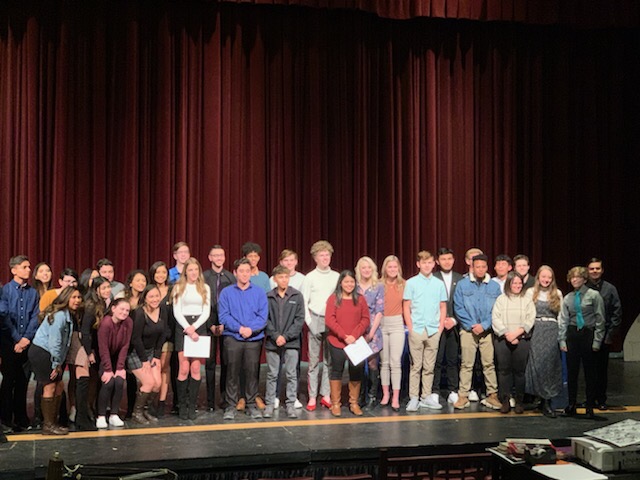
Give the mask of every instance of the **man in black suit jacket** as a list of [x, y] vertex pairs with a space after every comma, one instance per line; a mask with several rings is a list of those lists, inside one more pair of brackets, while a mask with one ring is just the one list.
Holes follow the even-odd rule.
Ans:
[[455, 262], [455, 256], [451, 249], [443, 247], [437, 250], [436, 260], [439, 270], [433, 274], [445, 283], [448, 298], [447, 303], [447, 316], [445, 320], [445, 328], [441, 336], [434, 372], [434, 378], [432, 392], [440, 394], [440, 389], [442, 369], [446, 369], [447, 388], [442, 396], [447, 398], [448, 403], [454, 404], [458, 398], [457, 394], [459, 379], [459, 360], [460, 344], [458, 326], [453, 310], [453, 297], [457, 283], [463, 278], [460, 274], [452, 270]]

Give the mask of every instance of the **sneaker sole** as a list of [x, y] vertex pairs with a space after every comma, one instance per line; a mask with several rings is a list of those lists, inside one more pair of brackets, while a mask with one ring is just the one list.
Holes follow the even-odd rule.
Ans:
[[463, 405], [454, 405], [454, 408], [457, 409], [461, 409], [461, 410], [470, 406], [470, 402], [468, 401]]

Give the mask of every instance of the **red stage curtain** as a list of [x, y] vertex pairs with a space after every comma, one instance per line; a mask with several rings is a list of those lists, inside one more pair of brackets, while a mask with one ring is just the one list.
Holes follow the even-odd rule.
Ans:
[[228, 3], [249, 3], [260, 5], [300, 6], [327, 9], [350, 9], [373, 13], [384, 18], [404, 20], [419, 17], [423, 17], [493, 21], [518, 22], [532, 24], [568, 24], [585, 27], [628, 26], [640, 26], [640, 6], [636, 0], [455, 0], [217, 0]]
[[464, 270], [462, 253], [474, 244], [491, 254], [528, 252], [535, 267], [546, 262], [554, 266], [565, 291], [564, 272], [593, 255], [605, 257], [608, 277], [620, 287], [630, 320], [638, 308], [632, 279], [638, 226], [636, 204], [640, 67], [637, 29], [574, 30], [561, 27], [421, 18], [398, 22], [354, 11], [200, 2], [77, 2], [57, 1], [0, 5], [0, 261], [22, 251], [36, 261], [49, 260], [57, 271], [67, 264], [82, 269], [104, 256], [114, 259], [119, 279], [134, 267], [147, 268], [155, 259], [170, 260], [170, 247], [176, 240], [188, 240], [196, 256], [205, 262], [208, 248], [216, 242], [227, 247], [230, 261], [237, 257], [242, 242], [253, 239], [264, 246], [262, 269], [270, 271], [283, 247], [300, 251], [302, 271], [313, 268], [307, 250], [316, 239], [325, 238], [335, 244], [335, 268], [353, 267], [359, 255], [371, 255], [380, 263], [390, 252], [401, 256], [407, 277], [413, 274], [415, 251], [448, 245], [458, 253], [458, 270]]

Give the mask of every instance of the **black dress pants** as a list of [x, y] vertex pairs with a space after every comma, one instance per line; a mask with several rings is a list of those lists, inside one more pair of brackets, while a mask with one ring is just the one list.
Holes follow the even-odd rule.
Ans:
[[240, 341], [230, 336], [226, 336], [224, 350], [225, 359], [227, 366], [226, 391], [226, 400], [229, 406], [235, 407], [240, 397], [241, 385], [240, 386], [241, 373], [244, 373], [245, 384], [244, 389], [246, 404], [249, 406], [255, 406], [255, 400], [258, 393], [258, 379], [260, 364], [260, 356], [262, 348], [262, 341]]
[[16, 425], [25, 428], [29, 426], [29, 420], [27, 416], [26, 400], [30, 371], [25, 371], [28, 367], [28, 348], [20, 353], [15, 353], [13, 344], [3, 342], [0, 348], [1, 352], [2, 362], [0, 369], [3, 377], [0, 387], [0, 408], [2, 423], [8, 426], [12, 426]]
[[569, 405], [575, 405], [577, 400], [578, 375], [581, 364], [583, 365], [586, 388], [586, 406], [592, 409], [595, 405], [595, 399], [596, 387], [598, 379], [595, 353], [592, 349], [593, 337], [593, 329], [585, 328], [578, 330], [576, 326], [569, 326], [567, 332], [567, 355], [568, 387]]

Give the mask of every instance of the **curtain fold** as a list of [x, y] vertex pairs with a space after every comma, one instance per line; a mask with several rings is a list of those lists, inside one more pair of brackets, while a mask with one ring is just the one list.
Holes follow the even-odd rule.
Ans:
[[[562, 27], [420, 18], [400, 22], [345, 9], [314, 9], [219, 2], [99, 2], [91, 8], [73, 1], [0, 5], [0, 254], [2, 259], [23, 251], [35, 261], [50, 260], [56, 272], [68, 265], [83, 269], [105, 255], [115, 261], [117, 276], [159, 260], [170, 261], [171, 244], [184, 239], [204, 264], [209, 246], [221, 242], [231, 263], [246, 240], [256, 241], [264, 247], [261, 268], [269, 273], [283, 247], [298, 251], [303, 272], [314, 267], [308, 251], [315, 240], [325, 238], [335, 245], [334, 268], [352, 268], [359, 256], [369, 254], [380, 262], [391, 252], [401, 257], [408, 277], [412, 273], [416, 251], [447, 245], [458, 253], [457, 269], [464, 271], [462, 253], [473, 244], [490, 254], [528, 252], [534, 266], [550, 262], [565, 289], [564, 271], [594, 255], [602, 256], [632, 315], [637, 311], [626, 257], [638, 232], [637, 213], [625, 206], [634, 204], [639, 147], [639, 43], [636, 29], [575, 30]], [[526, 4], [516, 1], [503, 13], [514, 17]], [[448, 9], [454, 2], [430, 2]], [[460, 0], [457, 11], [472, 8]]]

